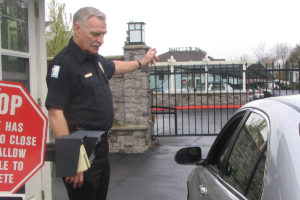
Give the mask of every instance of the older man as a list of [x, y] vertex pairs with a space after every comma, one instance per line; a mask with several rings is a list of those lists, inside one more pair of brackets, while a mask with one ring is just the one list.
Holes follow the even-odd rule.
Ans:
[[108, 156], [108, 146], [107, 133], [111, 129], [114, 117], [112, 95], [109, 86], [109, 81], [114, 74], [124, 74], [138, 69], [151, 63], [157, 62], [156, 50], [152, 48], [144, 55], [143, 59], [136, 61], [110, 61], [98, 54], [99, 49], [104, 41], [104, 36], [107, 32], [105, 14], [93, 7], [87, 7], [79, 9], [74, 15], [73, 22], [74, 34], [69, 43], [53, 60], [49, 66], [47, 76], [48, 93], [45, 105], [48, 110], [50, 123], [55, 137], [70, 134], [79, 129], [107, 131], [102, 138], [102, 142], [95, 147], [95, 156], [90, 169], [73, 177], [65, 177], [64, 180], [70, 200], [102, 200], [106, 199], [107, 191], [109, 182], [110, 172]]

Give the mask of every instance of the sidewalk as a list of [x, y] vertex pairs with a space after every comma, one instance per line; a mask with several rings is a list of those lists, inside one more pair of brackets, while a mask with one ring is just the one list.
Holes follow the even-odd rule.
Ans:
[[[185, 146], [200, 146], [202, 149], [202, 154], [205, 158], [209, 149], [215, 138], [214, 136], [201, 137], [184, 137], [158, 138], [159, 144], [143, 154], [110, 154], [111, 172], [111, 177], [107, 200], [182, 200], [186, 199], [187, 195], [186, 181], [189, 173], [196, 166], [180, 165], [175, 163], [174, 158], [176, 151]], [[63, 183], [54, 183], [53, 200], [63, 200], [67, 199]]]

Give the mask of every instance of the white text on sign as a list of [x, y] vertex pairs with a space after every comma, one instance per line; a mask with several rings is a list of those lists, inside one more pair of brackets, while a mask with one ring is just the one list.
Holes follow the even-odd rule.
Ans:
[[10, 115], [15, 115], [16, 108], [17, 108], [21, 107], [22, 103], [22, 97], [18, 95], [12, 95], [11, 97], [8, 95], [4, 93], [0, 93], [0, 114], [7, 114], [9, 112]]
[[7, 121], [5, 124], [5, 131], [14, 132], [23, 132], [23, 123], [11, 122]]
[[1, 174], [0, 172], [0, 183], [4, 183], [8, 184], [6, 183], [10, 184], [14, 183], [13, 178], [13, 174]]

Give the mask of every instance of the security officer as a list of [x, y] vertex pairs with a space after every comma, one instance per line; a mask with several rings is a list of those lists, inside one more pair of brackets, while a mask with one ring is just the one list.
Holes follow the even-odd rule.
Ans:
[[80, 9], [74, 14], [73, 23], [74, 34], [69, 43], [53, 60], [49, 65], [46, 79], [48, 88], [48, 92], [45, 104], [48, 110], [50, 124], [55, 137], [70, 134], [79, 129], [106, 131], [101, 141], [95, 148], [95, 157], [90, 168], [88, 170], [73, 177], [65, 177], [64, 180], [70, 200], [105, 200], [106, 198], [109, 181], [110, 173], [108, 154], [109, 149], [108, 144], [107, 135], [112, 126], [114, 117], [112, 95], [109, 86], [109, 81], [114, 74], [124, 74], [136, 70], [141, 67], [145, 66], [158, 60], [155, 49], [150, 48], [141, 61], [110, 61], [98, 54], [99, 47], [102, 45], [104, 37], [106, 33], [106, 15], [94, 7], [85, 7]]

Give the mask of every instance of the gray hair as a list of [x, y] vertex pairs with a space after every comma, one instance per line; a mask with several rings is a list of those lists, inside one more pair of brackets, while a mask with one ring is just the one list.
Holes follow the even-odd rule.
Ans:
[[84, 7], [80, 9], [74, 14], [73, 20], [73, 24], [76, 24], [74, 23], [79, 22], [83, 24], [86, 24], [89, 18], [93, 16], [95, 16], [100, 19], [103, 20], [107, 19], [106, 18], [106, 15], [96, 8], [92, 7]]

